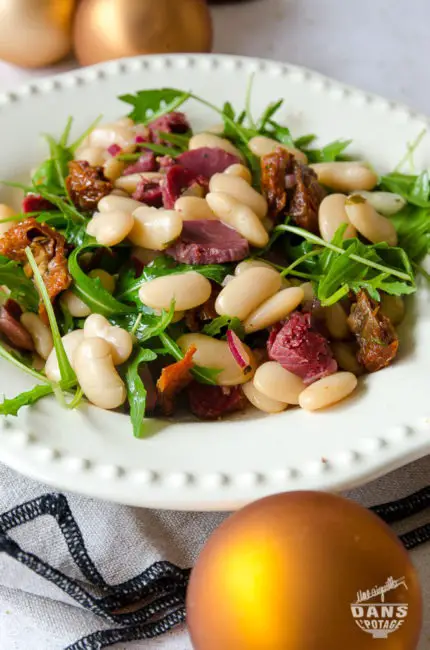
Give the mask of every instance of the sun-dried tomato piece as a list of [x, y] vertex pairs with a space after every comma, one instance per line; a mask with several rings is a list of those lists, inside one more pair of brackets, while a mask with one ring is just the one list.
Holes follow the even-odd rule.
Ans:
[[66, 178], [66, 186], [70, 197], [76, 207], [88, 211], [95, 210], [99, 201], [105, 196], [109, 194], [113, 191], [113, 185], [104, 175], [102, 167], [91, 167], [87, 161], [74, 160], [69, 163], [69, 174]]
[[[28, 246], [32, 252], [47, 290], [51, 302], [53, 302], [56, 296], [70, 286], [72, 278], [68, 272], [66, 242], [63, 236], [45, 224], [39, 223], [33, 218], [28, 218], [9, 229], [0, 240], [0, 254], [10, 259], [24, 264], [24, 271], [28, 277], [32, 277], [32, 271], [27, 259], [25, 250]], [[46, 317], [44, 305], [40, 301], [39, 312], [41, 316]]]
[[326, 193], [324, 189], [319, 183], [315, 172], [309, 167], [297, 161], [294, 156], [281, 147], [277, 147], [275, 151], [261, 158], [261, 185], [262, 191], [268, 202], [269, 209], [268, 216], [275, 222], [281, 215], [289, 215], [297, 225], [311, 232], [318, 233], [318, 212], [319, 206]]
[[188, 387], [188, 394], [190, 409], [195, 416], [203, 420], [212, 420], [217, 419], [224, 415], [245, 409], [248, 403], [240, 387], [241, 386], [216, 386], [201, 384], [194, 382]]
[[323, 187], [319, 184], [317, 176], [311, 168], [296, 161], [294, 163], [294, 171], [296, 183], [294, 187], [289, 194], [291, 193], [290, 201], [288, 207], [288, 213], [296, 224], [300, 227], [314, 233], [319, 233], [318, 216], [318, 212], [320, 204], [326, 193]]
[[168, 366], [163, 369], [156, 385], [160, 407], [165, 415], [170, 415], [173, 413], [175, 404], [175, 396], [191, 382], [192, 378], [190, 371], [194, 365], [193, 358], [197, 348], [194, 346], [190, 346], [183, 359]]
[[397, 334], [389, 318], [381, 313], [380, 306], [376, 301], [372, 300], [365, 290], [361, 290], [357, 295], [357, 302], [352, 305], [348, 323], [357, 340], [359, 346], [358, 361], [365, 367], [368, 372], [375, 372], [389, 365], [396, 356], [399, 343]]
[[294, 156], [281, 147], [277, 147], [273, 153], [262, 156], [260, 163], [261, 165], [261, 186], [262, 192], [268, 203], [268, 217], [274, 220], [284, 211], [287, 205], [287, 195], [285, 175], [294, 173]]

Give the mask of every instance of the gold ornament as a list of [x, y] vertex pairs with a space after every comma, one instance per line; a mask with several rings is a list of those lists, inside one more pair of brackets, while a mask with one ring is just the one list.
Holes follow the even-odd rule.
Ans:
[[183, 52], [209, 52], [212, 45], [212, 26], [210, 13], [205, 0], [83, 0], [78, 8], [74, 25], [74, 41], [76, 57], [82, 65], [88, 65], [107, 60], [143, 54]]
[[376, 646], [389, 650], [415, 650], [419, 639], [422, 617], [422, 600], [417, 575], [408, 554], [392, 531], [374, 514], [355, 503], [334, 495], [317, 492], [292, 492], [262, 499], [234, 514], [217, 529], [204, 548], [192, 572], [187, 595], [187, 617], [194, 650], [375, 650]]
[[0, 59], [20, 66], [34, 68], [45, 66], [56, 62], [68, 54], [72, 45], [71, 31], [72, 27], [72, 17], [75, 4], [75, 0], [0, 0]]

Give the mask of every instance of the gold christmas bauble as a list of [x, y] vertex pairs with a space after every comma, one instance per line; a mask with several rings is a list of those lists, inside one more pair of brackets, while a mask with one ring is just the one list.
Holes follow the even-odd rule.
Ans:
[[419, 638], [422, 616], [421, 594], [416, 572], [408, 554], [392, 531], [374, 514], [355, 503], [337, 496], [318, 492], [292, 492], [262, 499], [233, 514], [212, 535], [200, 555], [191, 575], [187, 596], [187, 618], [194, 650], [376, 650], [415, 650]]
[[81, 65], [88, 65], [107, 60], [143, 54], [185, 52], [206, 52], [212, 49], [212, 26], [210, 13], [205, 0], [81, 0], [74, 23], [74, 42], [76, 55]]
[[45, 66], [56, 62], [68, 54], [72, 45], [72, 18], [76, 0], [0, 0], [0, 59], [20, 66], [34, 68]]

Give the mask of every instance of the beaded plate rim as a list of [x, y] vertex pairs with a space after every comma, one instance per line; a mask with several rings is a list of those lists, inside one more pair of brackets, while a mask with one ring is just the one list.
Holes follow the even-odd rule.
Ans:
[[[0, 417], [0, 460], [20, 472], [47, 484], [99, 498], [131, 505], [182, 510], [233, 510], [257, 498], [285, 490], [316, 489], [338, 491], [351, 488], [425, 455], [430, 451], [430, 411], [426, 416], [416, 418], [413, 423], [402, 423], [380, 435], [359, 437], [353, 447], [298, 465], [293, 464], [283, 469], [261, 472], [252, 470], [238, 473], [218, 471], [201, 473], [197, 472], [137, 470], [113, 464], [96, 463], [41, 444], [29, 426], [25, 426], [21, 419]], [[344, 84], [302, 67], [270, 60], [221, 54], [187, 55], [142, 56], [99, 64], [94, 66], [35, 80], [11, 91], [0, 94], [0, 121], [3, 112], [18, 102], [25, 102], [37, 95], [54, 94], [75, 86], [79, 90], [95, 81], [138, 71], [155, 71], [163, 68], [192, 70], [199, 67], [205, 72], [221, 67], [228, 72], [258, 72], [275, 76], [287, 75], [293, 80], [311, 85], [316, 92], [329, 93], [341, 101], [348, 100], [360, 105], [395, 114], [400, 122], [418, 121], [430, 126], [428, 118], [406, 106]]]

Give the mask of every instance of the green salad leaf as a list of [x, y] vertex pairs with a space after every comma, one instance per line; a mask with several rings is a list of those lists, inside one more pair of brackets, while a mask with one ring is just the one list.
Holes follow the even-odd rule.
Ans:
[[93, 243], [81, 246], [73, 251], [69, 257], [68, 262], [69, 271], [74, 281], [72, 291], [91, 308], [92, 312], [100, 314], [108, 318], [114, 315], [131, 313], [133, 310], [131, 307], [121, 303], [108, 292], [102, 285], [99, 278], [90, 278], [82, 269], [79, 264], [79, 256], [86, 250], [94, 248], [99, 248], [102, 246]]
[[164, 115], [177, 109], [190, 97], [190, 93], [180, 90], [172, 88], [161, 88], [163, 89], [141, 90], [134, 95], [130, 94], [124, 94], [119, 97], [120, 100], [129, 104], [134, 108], [129, 114], [129, 117], [136, 122], [146, 125]]
[[225, 336], [227, 329], [232, 330], [243, 340], [245, 336], [244, 328], [239, 318], [234, 317], [230, 317], [225, 314], [214, 319], [203, 327], [202, 332], [208, 336], [215, 337], [220, 335]]
[[[341, 140], [341, 139], [332, 142], [319, 149], [305, 149], [302, 141], [301, 143], [301, 147], [308, 157], [308, 162], [312, 163], [329, 162], [347, 160], [350, 158], [344, 155], [345, 150], [352, 142], [352, 140]], [[295, 142], [296, 147], [299, 141]]]
[[430, 208], [430, 179], [428, 171], [426, 170], [419, 175], [409, 175], [396, 172], [380, 177], [380, 188], [383, 190], [396, 193], [403, 197], [408, 203], [421, 208]]
[[139, 373], [140, 366], [156, 359], [158, 355], [149, 349], [138, 348], [129, 362], [125, 375], [128, 399], [130, 407], [130, 416], [132, 424], [134, 436], [138, 438], [144, 437], [145, 427], [144, 421], [146, 406], [146, 402], [147, 392]]
[[10, 298], [15, 300], [27, 311], [31, 311], [36, 312], [39, 304], [39, 297], [36, 289], [31, 279], [26, 276], [21, 264], [0, 255], [0, 285], [4, 285], [11, 291]]
[[40, 384], [35, 386], [31, 389], [23, 392], [13, 398], [5, 398], [0, 404], [0, 415], [9, 416], [16, 416], [21, 408], [25, 406], [30, 406], [38, 401], [42, 398], [54, 393], [54, 387], [50, 384]]

